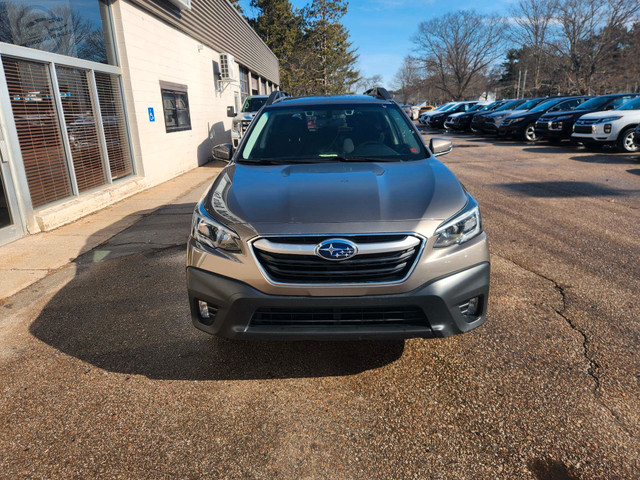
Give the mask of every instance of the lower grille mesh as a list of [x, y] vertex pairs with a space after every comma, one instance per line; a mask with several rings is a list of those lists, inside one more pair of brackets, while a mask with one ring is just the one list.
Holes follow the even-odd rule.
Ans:
[[251, 321], [252, 326], [299, 326], [303, 327], [316, 326], [382, 326], [386, 325], [403, 326], [427, 326], [427, 320], [423, 310], [418, 307], [406, 306], [391, 306], [387, 307], [367, 307], [323, 308], [261, 308], [255, 311]]

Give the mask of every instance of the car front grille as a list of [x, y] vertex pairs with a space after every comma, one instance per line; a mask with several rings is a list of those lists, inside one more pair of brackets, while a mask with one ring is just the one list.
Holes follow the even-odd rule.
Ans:
[[593, 133], [593, 130], [591, 125], [577, 125], [577, 123], [574, 127], [574, 132], [576, 133], [580, 133], [589, 134]]
[[[359, 235], [361, 236], [301, 237], [270, 237], [261, 239], [251, 245], [259, 263], [270, 280], [280, 283], [293, 284], [351, 284], [400, 282], [408, 276], [416, 262], [423, 244], [423, 240], [413, 235]], [[345, 260], [337, 261], [327, 260], [316, 255], [313, 249], [322, 241], [337, 238], [344, 239], [357, 244], [359, 254]]]
[[245, 135], [244, 134], [247, 130], [251, 122], [251, 120], [243, 120], [241, 124], [241, 134]]
[[428, 326], [427, 319], [422, 309], [415, 306], [386, 306], [382, 307], [351, 307], [329, 308], [260, 308], [253, 313], [250, 326], [308, 327], [323, 326], [383, 326], [387, 325], [402, 326]]

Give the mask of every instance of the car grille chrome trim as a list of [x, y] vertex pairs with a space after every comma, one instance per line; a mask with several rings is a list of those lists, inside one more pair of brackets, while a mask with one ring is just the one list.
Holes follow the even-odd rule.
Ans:
[[[322, 286], [347, 285], [396, 284], [404, 282], [412, 273], [422, 253], [426, 239], [414, 233], [399, 233], [397, 234], [369, 234], [284, 236], [278, 235], [258, 237], [250, 242], [250, 250], [257, 265], [266, 280], [273, 285], [284, 286]], [[358, 254], [346, 260], [340, 261], [328, 261], [316, 255], [315, 250], [319, 243], [329, 239], [343, 239], [355, 243], [358, 248]], [[268, 240], [271, 236], [278, 241]]]
[[[317, 245], [313, 244], [294, 244], [273, 242], [266, 238], [261, 238], [254, 242], [255, 247], [265, 252], [292, 255], [314, 255]], [[358, 255], [369, 254], [375, 254], [392, 252], [412, 248], [420, 244], [420, 240], [417, 237], [407, 236], [399, 241], [391, 241], [376, 243], [364, 243], [358, 244]], [[332, 236], [327, 238], [327, 240], [333, 238], [344, 238], [339, 236], [334, 237]]]

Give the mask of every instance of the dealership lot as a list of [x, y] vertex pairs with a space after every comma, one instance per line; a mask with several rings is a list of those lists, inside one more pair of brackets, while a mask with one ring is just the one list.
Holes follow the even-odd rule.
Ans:
[[[442, 158], [480, 203], [492, 253], [492, 288], [487, 323], [468, 334], [442, 339], [384, 343], [233, 342], [208, 336], [191, 327], [184, 278], [184, 246], [162, 241], [182, 228], [186, 237], [197, 191], [117, 235], [99, 249], [121, 252], [105, 258], [93, 251], [0, 305], [4, 325], [0, 330], [0, 477], [61, 477], [198, 478], [577, 478], [582, 479], [637, 478], [640, 474], [640, 361], [637, 354], [640, 334], [637, 293], [640, 289], [640, 155], [597, 153], [566, 146], [528, 145], [461, 135], [445, 135], [454, 141], [454, 152]], [[133, 241], [141, 231], [148, 235], [149, 244]]]

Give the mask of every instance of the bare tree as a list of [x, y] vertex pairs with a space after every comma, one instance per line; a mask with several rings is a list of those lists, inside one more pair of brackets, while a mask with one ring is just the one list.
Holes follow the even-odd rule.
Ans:
[[396, 92], [400, 95], [403, 103], [416, 103], [420, 94], [421, 87], [424, 79], [423, 70], [416, 59], [410, 56], [405, 57], [401, 66], [395, 76], [394, 80]]
[[514, 38], [521, 48], [529, 51], [533, 64], [531, 70], [533, 78], [533, 91], [539, 92], [541, 88], [541, 72], [548, 57], [549, 41], [553, 32], [551, 28], [558, 9], [558, 0], [520, 0], [510, 10], [516, 27], [512, 30]]
[[559, 32], [555, 44], [555, 49], [557, 54], [567, 59], [568, 65], [567, 73], [569, 82], [573, 90], [582, 93], [592, 93], [595, 87], [594, 82], [598, 75], [605, 75], [606, 58], [612, 55], [618, 46], [621, 37], [621, 32], [626, 32], [627, 26], [635, 17], [640, 8], [640, 4], [635, 0], [564, 0], [558, 4], [557, 20], [559, 24]]
[[378, 74], [368, 77], [360, 77], [356, 83], [355, 88], [357, 93], [361, 93], [371, 88], [376, 87], [383, 86], [384, 82], [382, 75]]
[[438, 78], [438, 87], [453, 99], [463, 99], [469, 95], [472, 89], [479, 89], [479, 82], [484, 82], [483, 73], [504, 54], [503, 44], [505, 24], [500, 17], [481, 15], [474, 11], [458, 11], [423, 22], [419, 26], [418, 33], [413, 39], [417, 51], [421, 56], [428, 70], [432, 71]]

